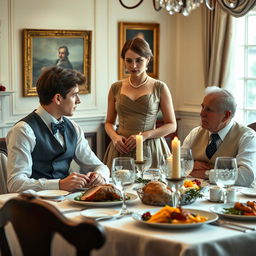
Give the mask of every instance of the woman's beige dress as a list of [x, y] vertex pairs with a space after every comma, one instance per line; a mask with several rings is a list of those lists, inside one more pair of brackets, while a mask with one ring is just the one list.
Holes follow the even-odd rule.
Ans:
[[[136, 101], [132, 100], [127, 96], [123, 94], [120, 94], [122, 84], [120, 80], [111, 86], [111, 89], [115, 98], [115, 108], [117, 112], [118, 116], [118, 126], [117, 133], [125, 137], [129, 137], [131, 135], [135, 135], [141, 132], [154, 129], [158, 114], [160, 105], [160, 97], [161, 91], [163, 87], [163, 82], [159, 81], [155, 81], [154, 88], [152, 94], [144, 95], [135, 100]], [[151, 149], [152, 155], [152, 168], [157, 168], [159, 156], [165, 154], [169, 153], [170, 151], [165, 139], [161, 137], [162, 138], [149, 139], [144, 141], [144, 145], [149, 145]], [[113, 158], [121, 156], [130, 156], [135, 158], [136, 154], [136, 150], [135, 149], [128, 154], [122, 154], [117, 151], [111, 142], [106, 150], [103, 162], [111, 169], [112, 161]]]

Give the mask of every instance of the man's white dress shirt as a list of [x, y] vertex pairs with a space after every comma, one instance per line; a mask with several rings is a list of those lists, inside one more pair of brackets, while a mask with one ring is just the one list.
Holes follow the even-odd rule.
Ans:
[[[7, 136], [8, 156], [7, 168], [8, 172], [8, 188], [9, 192], [18, 192], [30, 189], [32, 189], [36, 191], [50, 189], [59, 189], [59, 179], [48, 179], [42, 178], [37, 180], [32, 178], [30, 178], [32, 173], [32, 159], [31, 154], [33, 151], [36, 144], [36, 137], [31, 127], [25, 121], [20, 121], [9, 131]], [[84, 136], [84, 132], [81, 127], [71, 120], [70, 120], [74, 126], [77, 134], [77, 144], [75, 152], [74, 161], [78, 164], [81, 169], [80, 172], [85, 173], [92, 171], [99, 173], [105, 178], [107, 183], [110, 175], [108, 167], [101, 162], [90, 148], [88, 142]], [[47, 126], [51, 132], [51, 122], [58, 123], [62, 121], [56, 119], [40, 106], [39, 106], [36, 112], [41, 118]], [[54, 136], [63, 147], [64, 144], [64, 140], [59, 130]]]
[[[236, 185], [245, 186], [251, 186], [256, 187], [256, 185], [254, 181], [256, 177], [256, 132], [250, 129], [241, 136], [239, 143], [238, 153], [236, 157], [238, 168], [238, 173], [239, 171], [237, 182], [236, 180]], [[182, 147], [187, 148], [192, 148], [192, 145], [198, 133], [198, 130], [202, 127], [196, 127], [191, 131], [185, 139], [183, 143]], [[233, 119], [228, 125], [218, 132], [220, 139], [216, 143], [218, 148], [232, 127], [234, 123]], [[211, 134], [209, 131], [209, 137]]]

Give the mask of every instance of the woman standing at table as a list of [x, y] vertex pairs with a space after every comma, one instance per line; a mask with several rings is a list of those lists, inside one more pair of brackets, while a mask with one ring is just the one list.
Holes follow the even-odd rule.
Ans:
[[[147, 66], [153, 56], [150, 48], [147, 42], [143, 39], [137, 37], [125, 43], [121, 52], [121, 56], [124, 61], [125, 67], [129, 74], [129, 77], [113, 84], [110, 89], [108, 97], [108, 105], [107, 116], [105, 124], [105, 128], [107, 133], [112, 140], [105, 153], [104, 161], [111, 170], [112, 158], [119, 156], [130, 156], [135, 157], [136, 140], [136, 136], [141, 132], [145, 144], [150, 146], [152, 154], [152, 168], [156, 168], [158, 163], [159, 156], [163, 154], [169, 153], [169, 148], [164, 138], [169, 133], [175, 132], [176, 128], [176, 121], [171, 94], [166, 84], [158, 80], [153, 79], [147, 75]], [[157, 117], [159, 110], [162, 112], [164, 124], [160, 128], [155, 128]], [[117, 117], [118, 117], [118, 130], [114, 129]]]

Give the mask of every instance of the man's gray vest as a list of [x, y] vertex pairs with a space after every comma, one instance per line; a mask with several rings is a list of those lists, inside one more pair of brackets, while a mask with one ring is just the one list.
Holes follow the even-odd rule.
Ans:
[[74, 156], [77, 143], [77, 135], [74, 127], [68, 119], [63, 117], [63, 121], [65, 122], [66, 128], [64, 135], [65, 146], [63, 148], [61, 145], [53, 135], [49, 129], [40, 117], [34, 111], [30, 114], [21, 120], [26, 122], [32, 129], [35, 135], [36, 139], [36, 144], [34, 149], [32, 153], [32, 173], [31, 178], [40, 179], [38, 178], [55, 179], [63, 179], [69, 175], [68, 169], [69, 171], [70, 163]]

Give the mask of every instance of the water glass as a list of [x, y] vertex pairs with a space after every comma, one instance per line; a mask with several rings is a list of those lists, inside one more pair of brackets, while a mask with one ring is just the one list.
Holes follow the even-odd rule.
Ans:
[[160, 155], [158, 159], [158, 163], [157, 167], [160, 171], [160, 179], [163, 181], [167, 180], [166, 179], [168, 168], [166, 160], [170, 155], [166, 154], [161, 154], [163, 155]]
[[236, 159], [231, 157], [217, 157], [215, 162], [214, 173], [215, 181], [218, 186], [222, 188], [223, 192], [223, 202], [227, 204], [227, 189], [234, 185], [238, 176], [238, 171]]
[[125, 203], [126, 197], [125, 190], [130, 187], [132, 186], [135, 181], [135, 168], [134, 159], [129, 157], [118, 157], [113, 159], [112, 168], [112, 178], [114, 183], [122, 192], [122, 196], [123, 202], [121, 211], [120, 215], [126, 215], [130, 214], [130, 210], [129, 212], [127, 208], [126, 201]]
[[181, 148], [181, 159], [183, 159], [184, 163], [183, 162], [184, 166], [184, 176], [186, 177], [192, 172], [194, 165], [194, 160], [192, 154], [192, 152], [190, 148]]

